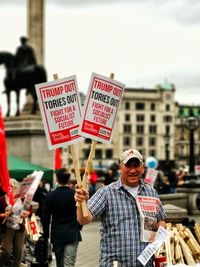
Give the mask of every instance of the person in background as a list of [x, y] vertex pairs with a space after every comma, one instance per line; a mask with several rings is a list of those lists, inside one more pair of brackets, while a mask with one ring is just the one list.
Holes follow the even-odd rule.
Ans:
[[114, 182], [114, 174], [112, 169], [109, 169], [107, 173], [105, 174], [104, 185], [108, 185], [113, 182]]
[[0, 243], [1, 241], [1, 234], [3, 230], [3, 224], [2, 224], [5, 218], [9, 217], [11, 213], [8, 209], [7, 211], [6, 208], [8, 205], [8, 198], [5, 192], [3, 191], [1, 185], [0, 187]]
[[96, 191], [96, 185], [98, 180], [98, 176], [95, 170], [93, 168], [89, 174], [90, 189], [90, 196], [92, 196]]
[[170, 193], [175, 193], [176, 187], [177, 187], [178, 179], [177, 174], [175, 169], [171, 168], [170, 168], [168, 172], [166, 173], [167, 179], [168, 177], [169, 185]]
[[[84, 218], [81, 207], [77, 207], [77, 218], [80, 224], [84, 225], [90, 223], [96, 218], [100, 216], [102, 224], [100, 228], [101, 233], [100, 252], [100, 267], [109, 267], [113, 266], [113, 262], [117, 261], [120, 267], [136, 266], [138, 267], [143, 266], [137, 259], [148, 244], [140, 240], [140, 214], [137, 207], [136, 198], [139, 195], [157, 198], [159, 205], [158, 209], [154, 217], [157, 219], [157, 228], [161, 226], [165, 227], [165, 214], [157, 193], [154, 188], [144, 183], [142, 177], [144, 170], [143, 156], [138, 151], [134, 149], [130, 149], [123, 152], [120, 161], [120, 169], [121, 175], [117, 181], [101, 188], [89, 200], [89, 195], [87, 191], [77, 185], [76, 186], [75, 200], [78, 201], [88, 200], [89, 215]], [[153, 267], [153, 259], [152, 259], [144, 266]], [[154, 237], [152, 236], [149, 241], [152, 241]]]
[[159, 170], [155, 181], [154, 186], [153, 186], [159, 195], [162, 194], [169, 194], [170, 192], [170, 187], [168, 179], [168, 177], [164, 175], [163, 171], [161, 171]]
[[184, 183], [184, 179], [185, 173], [183, 168], [179, 168], [178, 172], [177, 170], [177, 175], [178, 179], [177, 186], [182, 186]]
[[[13, 267], [20, 267], [21, 263], [24, 245], [26, 232], [25, 227], [25, 218], [29, 216], [30, 215], [30, 211], [29, 210], [25, 210], [24, 207], [22, 199], [18, 198], [18, 200], [17, 198], [13, 207], [9, 206], [6, 207], [5, 212], [9, 212], [10, 215], [6, 218], [4, 231], [2, 233], [1, 240], [1, 244], [2, 252], [0, 255], [0, 267], [4, 266], [12, 254], [13, 258]], [[11, 179], [11, 184], [13, 192], [15, 193], [18, 187], [18, 183], [15, 179]]]
[[45, 205], [43, 225], [44, 238], [48, 241], [50, 229], [50, 222], [51, 224], [51, 242], [53, 245], [53, 251], [55, 252], [56, 260], [57, 267], [71, 267], [75, 266], [75, 264], [79, 242], [82, 240], [81, 235], [81, 227], [77, 221], [76, 214], [76, 203], [74, 199], [75, 190], [68, 187], [68, 183], [70, 178], [70, 174], [66, 168], [63, 168], [56, 170], [56, 174], [58, 186], [55, 190], [47, 194]]
[[39, 185], [33, 197], [33, 201], [38, 202], [39, 206], [39, 207], [36, 212], [36, 215], [40, 217], [41, 223], [43, 225], [44, 206], [45, 204], [46, 196], [48, 192], [44, 186], [44, 185], [43, 181], [40, 181]]
[[44, 187], [47, 191], [47, 192], [51, 191], [51, 187], [50, 183], [46, 183], [45, 182]]

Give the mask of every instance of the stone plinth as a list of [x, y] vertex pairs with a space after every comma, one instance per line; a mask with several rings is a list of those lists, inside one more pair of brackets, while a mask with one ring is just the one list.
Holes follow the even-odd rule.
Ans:
[[47, 145], [46, 138], [42, 121], [40, 115], [21, 115], [17, 117], [4, 118], [6, 135], [7, 149], [7, 156], [11, 155], [28, 161], [34, 164], [40, 165], [49, 168], [53, 169], [53, 156], [54, 150], [49, 150]]
[[180, 223], [186, 219], [188, 215], [187, 210], [171, 204], [167, 204], [163, 205], [164, 210], [167, 216], [166, 221], [166, 222], [170, 222], [176, 224], [176, 223]]
[[186, 209], [188, 208], [188, 195], [185, 193], [175, 193], [171, 194], [163, 194], [159, 195], [159, 196], [161, 200], [163, 205], [166, 204], [170, 204]]
[[187, 194], [188, 198], [188, 203], [187, 208], [189, 216], [190, 215], [200, 215], [200, 211], [197, 209], [196, 202], [197, 195], [200, 191], [200, 188], [198, 184], [195, 184], [197, 185], [192, 188], [190, 187], [191, 188], [183, 187], [177, 188], [177, 192], [182, 193], [183, 193]]

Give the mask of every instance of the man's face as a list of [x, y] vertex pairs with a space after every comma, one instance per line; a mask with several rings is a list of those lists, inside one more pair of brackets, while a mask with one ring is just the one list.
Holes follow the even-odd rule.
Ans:
[[122, 163], [120, 166], [121, 175], [122, 183], [127, 185], [131, 187], [135, 187], [139, 185], [140, 177], [141, 179], [143, 172], [144, 174], [144, 165], [136, 158], [132, 158], [125, 164]]

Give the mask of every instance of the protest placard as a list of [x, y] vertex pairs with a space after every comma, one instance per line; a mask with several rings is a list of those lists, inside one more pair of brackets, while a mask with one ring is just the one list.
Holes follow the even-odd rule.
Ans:
[[39, 171], [34, 171], [33, 173], [24, 178], [20, 184], [19, 188], [18, 188], [16, 193], [14, 197], [15, 199], [20, 198], [24, 198], [27, 194], [28, 192], [29, 196], [29, 201], [31, 201], [36, 190], [41, 180], [44, 173], [45, 172]]
[[85, 99], [84, 114], [83, 119], [81, 124], [79, 130], [80, 135], [93, 139], [83, 178], [82, 183], [83, 188], [86, 189], [88, 180], [88, 175], [90, 171], [90, 167], [92, 166], [92, 161], [95, 154], [95, 149], [98, 140], [105, 143], [110, 143], [112, 136], [112, 132], [120, 103], [125, 86], [123, 84], [113, 80], [114, 78], [114, 73], [111, 73], [109, 78], [103, 76], [98, 74], [92, 73], [86, 100]]
[[148, 168], [144, 179], [144, 182], [152, 186], [154, 185], [156, 179], [158, 174], [158, 170], [152, 169], [153, 168]]
[[28, 176], [24, 178], [22, 182], [21, 182], [19, 187], [15, 195], [14, 196], [15, 199], [20, 198], [24, 198], [34, 179], [34, 177], [30, 176]]
[[116, 118], [118, 109], [120, 105], [121, 100], [125, 85], [119, 82], [107, 77], [94, 73], [92, 73], [86, 99], [85, 102], [82, 122], [79, 128], [79, 135], [98, 141], [109, 144], [111, 142], [114, 125]]
[[60, 147], [65, 147], [70, 144], [74, 144], [81, 139], [80, 135], [78, 133], [78, 128], [80, 124], [81, 120], [81, 108], [80, 99], [78, 91], [78, 87], [76, 77], [74, 74], [73, 76], [35, 85], [37, 95], [40, 109], [49, 149], [54, 149]]
[[27, 193], [26, 194], [26, 201], [31, 202], [36, 191], [38, 187], [44, 173], [43, 171], [34, 171], [31, 175], [33, 178], [34, 176], [34, 179], [29, 188], [28, 189]]

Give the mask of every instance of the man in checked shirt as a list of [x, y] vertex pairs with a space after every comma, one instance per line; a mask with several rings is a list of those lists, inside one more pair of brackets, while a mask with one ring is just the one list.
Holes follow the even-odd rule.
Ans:
[[[148, 242], [142, 242], [140, 236], [140, 216], [135, 199], [137, 195], [159, 198], [157, 193], [154, 188], [144, 183], [142, 177], [144, 170], [143, 156], [136, 149], [129, 149], [122, 153], [120, 164], [120, 170], [121, 176], [117, 181], [101, 188], [89, 200], [89, 195], [87, 191], [77, 186], [75, 196], [75, 200], [78, 201], [88, 200], [89, 215], [86, 217], [83, 216], [81, 207], [77, 207], [77, 220], [82, 225], [87, 224], [99, 216], [100, 216], [102, 223], [100, 229], [101, 240], [100, 243], [100, 254], [99, 267], [113, 267], [113, 262], [117, 261], [119, 267], [138, 267], [143, 265], [137, 260], [138, 257], [148, 244]], [[157, 228], [161, 226], [165, 227], [165, 216], [161, 202], [156, 216], [157, 222]], [[149, 267], [153, 267], [153, 258], [145, 265]], [[153, 239], [153, 237], [149, 241], [150, 243]]]

